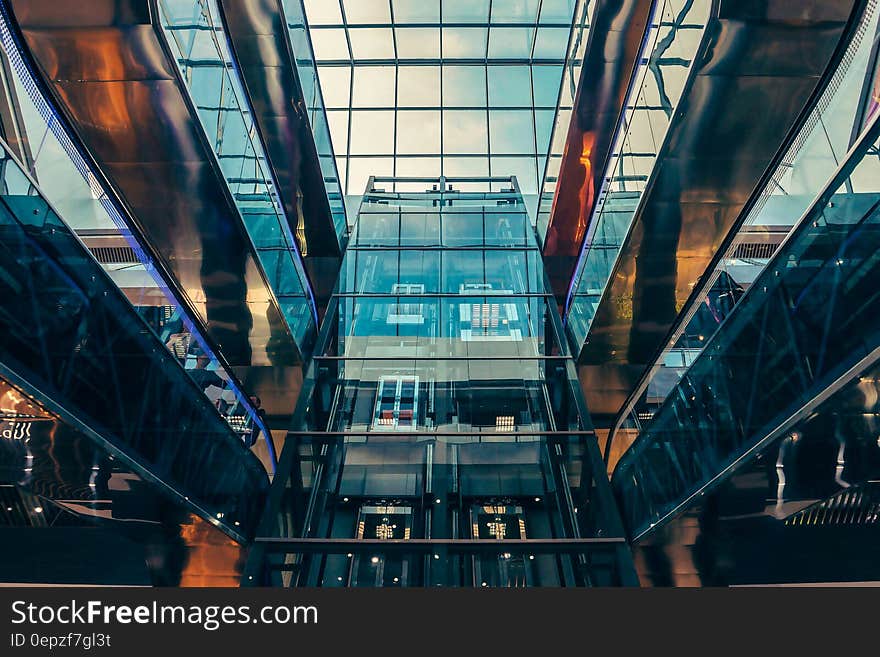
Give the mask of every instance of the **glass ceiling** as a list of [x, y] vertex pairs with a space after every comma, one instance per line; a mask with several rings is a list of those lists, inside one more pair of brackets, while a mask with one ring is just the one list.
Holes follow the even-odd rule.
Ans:
[[523, 195], [535, 195], [544, 170], [576, 0], [305, 0], [306, 15], [339, 171], [345, 195], [362, 195], [369, 176], [422, 177], [517, 177]]

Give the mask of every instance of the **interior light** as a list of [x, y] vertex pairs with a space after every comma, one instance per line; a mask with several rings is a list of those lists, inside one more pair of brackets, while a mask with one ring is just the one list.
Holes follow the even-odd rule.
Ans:
[[371, 558], [371, 563], [376, 564], [380, 563], [379, 562], [379, 557], [374, 556], [374, 557]]
[[43, 512], [43, 508], [40, 506], [37, 506], [33, 508], [36, 513], [41, 513]]

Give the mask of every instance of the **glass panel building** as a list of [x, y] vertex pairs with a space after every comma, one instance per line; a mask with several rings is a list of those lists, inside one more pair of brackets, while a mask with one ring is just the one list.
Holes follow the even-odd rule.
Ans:
[[309, 587], [570, 587], [877, 582], [878, 390], [880, 319], [875, 310], [880, 31], [875, 0], [790, 0], [760, 4], [676, 0], [93, 0], [73, 13], [54, 0], [0, 0], [0, 523], [10, 558], [0, 560], [0, 583], [206, 585]]

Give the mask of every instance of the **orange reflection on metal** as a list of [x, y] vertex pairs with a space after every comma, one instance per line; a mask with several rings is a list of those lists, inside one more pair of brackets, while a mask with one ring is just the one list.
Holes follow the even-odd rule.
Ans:
[[240, 585], [240, 581], [247, 549], [230, 538], [198, 516], [190, 515], [188, 522], [181, 525], [181, 536], [187, 547], [188, 557], [187, 562], [182, 571], [179, 586], [184, 587], [236, 587]]
[[[595, 199], [593, 151], [596, 140], [596, 132], [588, 131], [573, 139], [571, 133], [563, 157], [556, 193], [552, 207], [545, 245], [545, 252], [556, 255], [577, 256], [581, 242], [586, 232], [589, 213]], [[573, 123], [571, 132], [578, 132]]]
[[47, 419], [53, 419], [53, 416], [34, 401], [26, 396], [17, 389], [4, 380], [0, 378], [0, 415], [5, 416]]

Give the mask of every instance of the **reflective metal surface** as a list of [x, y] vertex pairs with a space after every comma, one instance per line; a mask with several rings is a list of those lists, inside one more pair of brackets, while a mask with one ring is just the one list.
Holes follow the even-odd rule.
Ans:
[[[133, 307], [19, 167], [8, 155], [0, 166], [0, 260], [4, 274], [0, 299], [0, 375], [111, 457], [116, 458], [184, 507], [239, 539], [252, 533], [267, 485], [266, 471], [223, 418], [205, 393], [205, 388], [223, 386], [221, 377], [202, 368], [190, 374]], [[19, 444], [27, 461], [27, 440]], [[22, 295], [31, 302], [21, 304]]]
[[156, 8], [144, 0], [90, 2], [75, 13], [55, 2], [8, 1], [36, 68], [75, 131], [105, 175], [158, 261], [172, 274], [189, 306], [201, 316], [214, 343], [220, 348], [247, 388], [261, 396], [269, 414], [289, 412], [300, 378], [298, 349], [284, 321], [277, 301], [198, 124], [192, 117], [175, 65], [163, 47], [157, 26], [152, 23]]
[[618, 455], [628, 447], [632, 436], [642, 429], [688, 367], [698, 356], [742, 296], [742, 290], [751, 285], [814, 201], [817, 190], [823, 186], [828, 175], [843, 160], [864, 126], [864, 109], [868, 109], [872, 92], [869, 80], [876, 63], [875, 58], [880, 36], [877, 32], [880, 10], [875, 3], [868, 3], [856, 29], [851, 32], [848, 45], [820, 84], [821, 92], [789, 140], [789, 146], [774, 159], [775, 170], [764, 178], [761, 189], [754, 194], [746, 211], [742, 213], [722, 246], [675, 322], [661, 354], [644, 374], [614, 425], [606, 452], [609, 472], [613, 471]]
[[880, 582], [880, 565], [875, 557], [880, 534], [880, 448], [877, 441], [880, 392], [880, 370], [875, 366], [819, 406], [809, 417], [760, 450], [715, 489], [696, 500], [682, 515], [634, 544], [634, 555], [642, 586], [723, 586], [756, 584]]
[[126, 458], [118, 457], [49, 411], [0, 377], [0, 542], [5, 555], [16, 557], [0, 561], [0, 582], [21, 583], [186, 586], [235, 586], [239, 582], [242, 546], [129, 467]]
[[599, 0], [594, 9], [575, 104], [569, 125], [565, 148], [542, 251], [552, 290], [560, 305], [564, 305], [578, 255], [603, 182], [617, 128], [644, 39], [653, 4], [653, 0]]
[[660, 348], [670, 327], [811, 94], [833, 54], [856, 4], [852, 1], [782, 0], [758, 5], [720, 2], [704, 35], [701, 58], [694, 67], [645, 194], [601, 300], [579, 360], [579, 376], [596, 423], [610, 422]]
[[340, 237], [337, 233], [312, 132], [309, 126], [303, 90], [298, 78], [296, 63], [288, 37], [287, 20], [280, 0], [226, 0], [218, 3], [230, 45], [276, 180], [285, 214], [298, 241], [319, 305], [325, 305], [336, 279], [341, 258]]
[[[880, 123], [875, 118], [872, 127], [864, 134], [791, 235], [676, 386], [615, 469], [612, 480], [631, 538], [648, 536], [741, 469], [781, 435], [814, 418], [818, 408], [845, 387], [875, 381], [859, 379], [880, 360], [880, 321], [876, 285], [880, 271], [877, 246], [880, 242]], [[877, 395], [872, 387], [864, 388], [865, 418], [872, 426]], [[875, 428], [864, 439], [877, 446]]]

